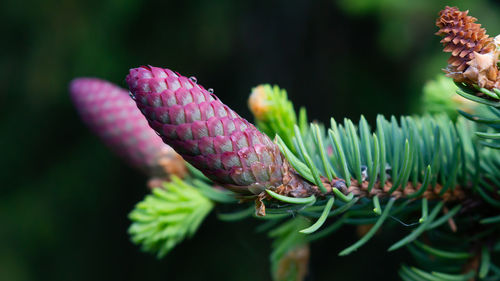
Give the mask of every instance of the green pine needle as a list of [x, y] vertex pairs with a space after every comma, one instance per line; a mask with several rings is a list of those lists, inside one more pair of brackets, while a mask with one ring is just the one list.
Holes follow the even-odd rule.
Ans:
[[340, 252], [339, 254], [340, 256], [344, 256], [349, 254], [355, 251], [371, 239], [382, 225], [388, 216], [393, 205], [396, 199], [392, 198], [391, 198], [387, 204], [383, 212], [375, 224], [368, 232], [365, 236], [356, 242], [356, 243]]
[[480, 222], [482, 224], [486, 224], [499, 223], [500, 221], [500, 215], [498, 216], [490, 217], [482, 219]]
[[491, 260], [489, 251], [484, 245], [481, 254], [481, 264], [479, 270], [479, 276], [482, 280], [483, 279], [487, 276], [490, 269]]
[[320, 228], [323, 225], [327, 218], [329, 213], [333, 206], [334, 201], [334, 197], [331, 197], [328, 201], [319, 219], [314, 224], [309, 227], [299, 231], [302, 233], [309, 234], [310, 234], [314, 232]]
[[413, 243], [420, 248], [428, 253], [437, 257], [448, 259], [467, 259], [472, 257], [472, 255], [468, 253], [464, 252], [454, 252], [446, 251], [434, 248], [418, 241], [419, 240], [415, 240]]
[[316, 197], [313, 195], [309, 196], [311, 197], [301, 198], [297, 198], [284, 196], [276, 193], [268, 189], [266, 189], [266, 192], [272, 197], [280, 201], [293, 204], [314, 204], [315, 200], [316, 202]]
[[409, 243], [414, 241], [416, 239], [426, 230], [428, 226], [436, 217], [443, 206], [443, 202], [441, 201], [436, 205], [427, 219], [418, 227], [412, 231], [409, 235], [397, 242], [392, 245], [388, 250], [389, 251], [393, 251], [400, 248], [405, 245]]

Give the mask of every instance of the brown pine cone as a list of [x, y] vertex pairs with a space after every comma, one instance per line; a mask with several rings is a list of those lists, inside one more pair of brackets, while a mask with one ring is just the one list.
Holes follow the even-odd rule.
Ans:
[[498, 73], [497, 61], [498, 61], [497, 41], [487, 35], [485, 29], [480, 24], [476, 23], [477, 19], [468, 15], [468, 11], [461, 11], [457, 9], [459, 8], [446, 6], [439, 14], [436, 24], [440, 29], [435, 35], [444, 36], [441, 42], [444, 46], [444, 52], [450, 52], [451, 56], [448, 61], [448, 66], [445, 72], [457, 82], [464, 82], [470, 84], [476, 84], [482, 87], [490, 89], [495, 88], [500, 88], [500, 76]]

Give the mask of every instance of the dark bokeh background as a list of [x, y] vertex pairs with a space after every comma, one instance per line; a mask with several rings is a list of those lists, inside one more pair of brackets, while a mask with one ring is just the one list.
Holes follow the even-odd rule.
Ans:
[[[129, 68], [144, 64], [169, 67], [187, 76], [196, 75], [200, 84], [210, 88], [227, 104], [251, 119], [245, 103], [251, 87], [264, 82], [275, 83], [285, 88], [296, 105], [307, 106], [310, 119], [327, 121], [329, 117], [358, 119], [362, 113], [371, 121], [377, 113], [400, 115], [413, 112], [424, 82], [439, 73], [447, 58], [441, 51], [434, 24], [437, 13], [446, 3], [470, 10], [493, 35], [499, 33], [498, 17], [500, 6], [494, 1], [483, 0], [467, 1], [406, 0], [278, 1], [201, 1], [69, 0], [63, 1], [8, 0], [0, 2], [0, 28], [2, 36], [0, 48], [0, 180], [0, 280], [269, 280], [269, 242], [264, 235], [255, 233], [256, 220], [249, 220], [231, 224], [218, 221], [213, 213], [205, 222], [196, 236], [182, 244], [162, 261], [142, 252], [129, 241], [126, 231], [129, 224], [127, 214], [146, 193], [145, 177], [120, 162], [81, 123], [68, 98], [67, 86], [72, 77], [93, 76], [103, 78], [124, 86], [124, 78]], [[367, 280], [397, 280], [396, 268], [407, 259], [406, 252], [386, 253], [387, 247], [399, 234], [385, 233], [351, 256], [339, 258], [337, 252], [356, 240], [354, 230], [348, 227], [313, 245], [310, 280]]]

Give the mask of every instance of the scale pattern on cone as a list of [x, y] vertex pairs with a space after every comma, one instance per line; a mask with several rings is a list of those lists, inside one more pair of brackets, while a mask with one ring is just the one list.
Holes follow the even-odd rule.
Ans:
[[283, 159], [278, 147], [265, 135], [219, 100], [215, 95], [196, 83], [196, 79], [185, 77], [168, 69], [146, 66], [142, 66], [131, 70], [126, 80], [138, 107], [147, 118], [151, 127], [159, 133], [165, 143], [173, 147], [183, 158], [201, 171], [209, 178], [236, 192], [258, 194], [265, 188], [280, 186], [283, 182]]
[[451, 52], [451, 56], [448, 61], [449, 65], [454, 68], [452, 70], [463, 72], [468, 67], [467, 62], [474, 58], [473, 52], [477, 52], [482, 54], [491, 52], [495, 47], [492, 43], [493, 39], [488, 36], [484, 28], [481, 28], [481, 25], [476, 23], [477, 19], [468, 15], [468, 11], [461, 11], [454, 7], [447, 6], [439, 14], [440, 17], [437, 19], [436, 24], [440, 29], [436, 34], [445, 37], [440, 41], [443, 43], [445, 52]]
[[499, 52], [497, 50], [498, 39], [493, 39], [486, 34], [486, 30], [476, 23], [477, 19], [468, 15], [468, 11], [461, 11], [454, 7], [447, 6], [439, 13], [439, 17], [436, 21], [436, 26], [440, 28], [436, 35], [445, 36], [441, 41], [444, 46], [444, 52], [450, 52], [451, 55], [448, 61], [448, 66], [445, 70], [447, 76], [452, 78], [457, 82], [464, 82], [468, 84], [476, 84], [487, 89], [498, 88], [500, 85], [500, 78], [497, 65]]
[[[69, 89], [73, 102], [85, 124], [97, 135], [101, 138], [107, 146], [133, 166], [153, 176], [165, 177], [168, 169], [181, 177], [186, 173], [182, 158], [170, 147], [164, 144], [160, 138], [152, 131], [144, 117], [129, 96], [128, 91], [106, 81], [95, 78], [78, 78], [71, 81]], [[169, 162], [169, 167], [165, 167], [165, 162]]]

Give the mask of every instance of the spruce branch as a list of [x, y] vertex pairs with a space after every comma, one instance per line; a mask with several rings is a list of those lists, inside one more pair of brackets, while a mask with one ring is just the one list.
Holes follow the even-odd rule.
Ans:
[[[318, 199], [325, 194], [315, 193], [316, 201], [314, 205], [294, 210], [298, 215], [318, 219], [319, 227], [308, 227], [318, 233], [308, 236], [313, 239], [327, 235], [345, 223], [354, 224], [375, 223], [377, 227], [373, 228], [358, 241], [340, 254], [347, 254], [360, 247], [368, 241], [388, 216], [406, 217], [417, 211], [422, 212], [416, 229], [394, 245], [391, 250], [405, 246], [409, 248], [419, 262], [426, 263], [432, 254], [440, 256], [440, 262], [435, 264], [439, 269], [429, 273], [416, 268], [402, 268], [402, 276], [405, 280], [422, 280], [423, 276], [439, 280], [449, 278], [460, 280], [467, 280], [477, 274], [477, 268], [464, 274], [461, 273], [469, 256], [468, 252], [478, 240], [470, 239], [460, 246], [463, 251], [458, 253], [430, 247], [417, 240], [424, 233], [428, 235], [441, 232], [448, 227], [453, 232], [457, 232], [457, 224], [459, 229], [470, 227], [460, 219], [454, 218], [460, 210], [466, 210], [471, 201], [481, 204], [487, 202], [484, 190], [496, 190], [479, 182], [478, 176], [497, 179], [484, 174], [485, 169], [491, 169], [484, 159], [485, 153], [483, 149], [478, 149], [473, 133], [478, 127], [459, 117], [454, 124], [448, 117], [439, 115], [419, 117], [402, 117], [399, 122], [393, 116], [389, 121], [381, 116], [377, 117], [377, 127], [372, 132], [363, 116], [357, 126], [352, 122], [346, 119], [342, 125], [332, 120], [331, 128], [327, 130], [322, 124], [313, 124], [305, 130], [294, 130], [293, 147], [288, 147], [279, 135], [277, 141], [283, 154], [294, 168], [301, 176], [317, 186], [321, 184], [336, 197], [349, 203], [331, 208], [324, 201]], [[374, 207], [372, 213], [380, 216], [380, 210], [388, 211], [383, 218], [370, 218], [366, 202], [355, 200], [361, 197], [374, 197]], [[284, 203], [295, 204], [301, 200], [269, 192], [272, 197]], [[320, 228], [328, 219], [344, 213], [341, 219], [322, 230]], [[459, 264], [452, 260], [458, 257], [466, 258]], [[486, 213], [494, 212], [494, 205], [486, 208]], [[397, 203], [392, 212], [390, 202]], [[488, 154], [490, 160], [499, 157]], [[454, 206], [449, 210], [443, 203]], [[427, 211], [427, 205], [432, 208], [432, 213]], [[329, 202], [333, 202], [335, 197], [330, 197]], [[427, 264], [423, 268], [433, 268]], [[411, 277], [406, 275], [409, 269]], [[383, 199], [382, 204], [378, 196]]]
[[[452, 263], [444, 258], [471, 257], [467, 252], [455, 253], [427, 246], [417, 240], [422, 234], [434, 232], [455, 224], [453, 218], [462, 208], [462, 202], [475, 197], [470, 189], [475, 183], [475, 179], [480, 170], [476, 164], [480, 162], [479, 153], [473, 140], [475, 126], [461, 118], [457, 119], [455, 125], [445, 116], [436, 115], [420, 117], [402, 117], [400, 123], [393, 117], [390, 121], [380, 116], [377, 120], [377, 127], [372, 133], [366, 121], [362, 116], [358, 126], [346, 119], [343, 124], [337, 124], [333, 119], [327, 140], [325, 127], [321, 124], [314, 124], [304, 129], [295, 129], [291, 141], [295, 145], [289, 148], [280, 136], [287, 133], [278, 132], [277, 141], [283, 154], [298, 173], [317, 186], [321, 184], [329, 190], [335, 185], [338, 189], [331, 192], [349, 204], [332, 206], [335, 196], [326, 201], [318, 199], [324, 194], [317, 193], [303, 200], [278, 194], [270, 190], [267, 191], [272, 198], [288, 204], [307, 203], [315, 205], [285, 211], [294, 210], [298, 215], [317, 219], [316, 223], [300, 232], [307, 233], [318, 232], [308, 236], [309, 241], [328, 235], [345, 223], [355, 224], [374, 223], [374, 227], [350, 247], [339, 253], [345, 255], [357, 249], [367, 242], [384, 223], [386, 218], [396, 216], [405, 217], [417, 211], [421, 212], [419, 226], [407, 236], [394, 245], [391, 250], [406, 246], [416, 253], [414, 244], [441, 257], [445, 272], [435, 271], [426, 275], [425, 271], [414, 268], [409, 269], [417, 277], [448, 278], [464, 280], [476, 275], [476, 271], [460, 274], [466, 259], [452, 271], [445, 269]], [[373, 197], [373, 214], [380, 216], [383, 209], [385, 213], [380, 217], [370, 217], [366, 203], [354, 199], [361, 197]], [[345, 215], [321, 231], [321, 226], [341, 213]], [[436, 201], [441, 199], [455, 205], [450, 211], [439, 202], [436, 206]], [[469, 242], [463, 245], [465, 251], [471, 248]], [[268, 209], [271, 213], [280, 212], [280, 209]], [[428, 203], [433, 211], [428, 213], [427, 209]], [[414, 159], [409, 162], [412, 149]], [[381, 178], [385, 184], [381, 189]], [[451, 174], [453, 181], [447, 180]], [[396, 171], [391, 167], [400, 167]], [[392, 210], [392, 203], [397, 206]], [[272, 110], [268, 104], [267, 111]], [[403, 267], [402, 273], [408, 269]]]
[[[127, 78], [132, 98], [151, 126], [166, 144], [170, 145], [187, 161], [191, 176], [182, 180], [175, 177], [161, 189], [155, 189], [130, 214], [133, 223], [129, 231], [134, 242], [142, 244], [143, 249], [163, 256], [182, 240], [193, 234], [215, 203], [256, 202], [257, 217], [265, 221], [259, 229], [274, 239], [271, 257], [273, 276], [276, 280], [302, 280], [306, 273], [309, 252], [307, 244], [329, 235], [346, 224], [374, 226], [339, 254], [346, 255], [360, 248], [392, 220], [408, 226], [409, 231], [390, 247], [389, 251], [407, 248], [419, 266], [402, 266], [398, 274], [405, 280], [440, 280], [499, 279], [500, 269], [495, 264], [498, 260], [500, 224], [498, 216], [500, 205], [500, 148], [500, 97], [498, 86], [498, 42], [489, 37], [473, 18], [455, 8], [448, 7], [440, 13], [438, 34], [444, 36], [445, 51], [452, 53], [446, 73], [457, 83], [459, 95], [475, 103], [485, 105], [470, 112], [460, 111], [461, 117], [451, 119], [445, 115], [403, 116], [399, 118], [378, 116], [373, 130], [363, 116], [356, 122], [345, 118], [342, 123], [332, 119], [329, 125], [318, 123], [308, 124], [304, 109], [298, 117], [284, 90], [266, 85], [254, 88], [249, 103], [258, 125], [264, 134], [224, 104], [210, 91], [198, 84], [196, 79], [185, 77], [168, 69], [144, 66], [131, 70]], [[240, 220], [251, 216], [254, 210], [246, 206], [235, 212], [219, 214], [219, 218], [227, 221]], [[434, 87], [430, 104], [443, 101], [445, 107], [450, 108], [449, 96], [437, 96], [446, 87]], [[236, 192], [224, 191], [219, 186]]]
[[[472, 138], [473, 124], [466, 124], [463, 119], [458, 119], [456, 128], [447, 116], [401, 117], [399, 122], [393, 117], [389, 120], [379, 115], [375, 132], [371, 134], [363, 117], [358, 128], [347, 118], [342, 125], [333, 120], [327, 134], [323, 127], [313, 123], [305, 134], [293, 138], [297, 155], [292, 154], [290, 149], [283, 142], [277, 141], [290, 163], [301, 176], [312, 181], [317, 186], [323, 185], [328, 192], [338, 196], [340, 200], [349, 201], [344, 195], [371, 197], [376, 195], [380, 197], [415, 198], [415, 194], [431, 199], [441, 198], [447, 201], [454, 201], [464, 199], [471, 180], [479, 169], [474, 163], [479, 156], [475, 154]], [[429, 184], [421, 187], [427, 173]], [[312, 191], [321, 194], [318, 189]], [[321, 155], [328, 155], [325, 160]], [[318, 133], [308, 133], [314, 130]]]

